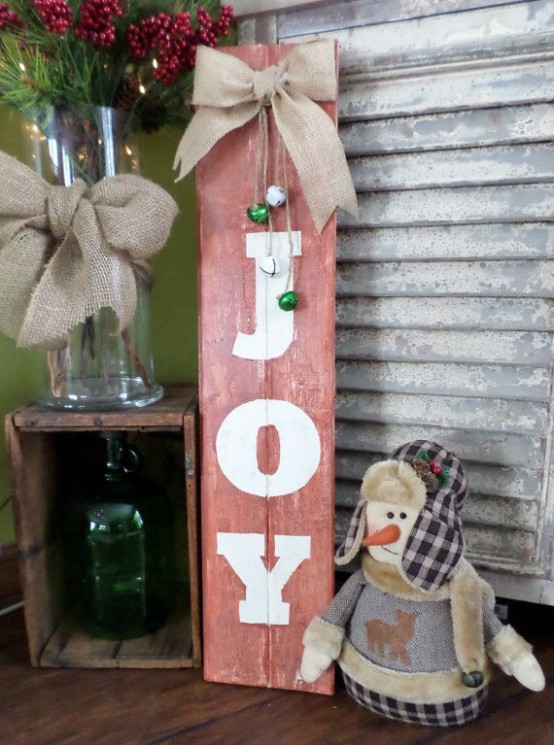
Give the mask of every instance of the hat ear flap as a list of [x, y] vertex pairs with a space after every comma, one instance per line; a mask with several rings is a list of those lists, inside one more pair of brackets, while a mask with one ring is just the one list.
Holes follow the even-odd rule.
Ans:
[[335, 555], [335, 564], [338, 566], [346, 565], [353, 560], [359, 551], [366, 529], [366, 513], [365, 508], [367, 504], [366, 500], [362, 499], [358, 503], [354, 511], [345, 540], [338, 549]]

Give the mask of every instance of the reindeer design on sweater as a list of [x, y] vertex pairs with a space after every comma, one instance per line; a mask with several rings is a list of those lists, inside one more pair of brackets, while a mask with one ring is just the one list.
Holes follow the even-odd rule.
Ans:
[[[383, 657], [389, 656], [393, 660], [399, 659], [406, 665], [411, 665], [411, 659], [407, 647], [414, 635], [414, 622], [419, 614], [396, 610], [396, 623], [390, 624], [376, 619], [365, 622], [368, 646]], [[386, 653], [386, 648], [390, 646], [390, 653]]]

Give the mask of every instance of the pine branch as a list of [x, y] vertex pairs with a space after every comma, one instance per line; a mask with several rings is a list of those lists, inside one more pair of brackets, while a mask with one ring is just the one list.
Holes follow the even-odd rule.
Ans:
[[75, 34], [84, 0], [66, 0], [72, 11], [72, 27], [62, 35], [47, 31], [42, 19], [30, 0], [11, 0], [9, 7], [18, 14], [25, 27], [7, 26], [0, 34], [0, 101], [21, 110], [26, 116], [50, 106], [73, 107], [83, 105], [120, 106], [133, 111], [143, 129], [150, 130], [166, 125], [186, 126], [191, 116], [189, 102], [192, 91], [193, 72], [186, 70], [170, 81], [156, 80], [156, 50], [150, 50], [144, 59], [132, 58], [126, 31], [130, 25], [163, 12], [174, 18], [176, 13], [189, 12], [194, 26], [197, 10], [201, 7], [217, 19], [220, 3], [213, 0], [119, 0], [124, 15], [113, 17], [115, 40], [111, 46], [103, 48]]

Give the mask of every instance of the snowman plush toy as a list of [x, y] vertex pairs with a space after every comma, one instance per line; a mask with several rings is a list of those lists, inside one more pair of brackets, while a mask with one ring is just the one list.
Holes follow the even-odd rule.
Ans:
[[376, 463], [366, 471], [361, 488], [361, 498], [355, 510], [345, 540], [336, 553], [335, 564], [346, 565], [360, 553], [361, 567], [351, 575], [322, 615], [314, 618], [306, 629], [300, 675], [305, 682], [314, 682], [336, 659], [342, 671], [347, 691], [358, 703], [388, 717], [413, 723], [442, 726], [460, 725], [475, 719], [483, 711], [491, 672], [489, 659], [527, 688], [538, 692], [545, 687], [544, 675], [527, 642], [512, 627], [503, 625], [494, 614], [495, 598], [492, 589], [463, 557], [463, 539], [459, 513], [467, 493], [467, 480], [458, 457], [434, 442], [418, 440], [398, 448], [389, 460]]

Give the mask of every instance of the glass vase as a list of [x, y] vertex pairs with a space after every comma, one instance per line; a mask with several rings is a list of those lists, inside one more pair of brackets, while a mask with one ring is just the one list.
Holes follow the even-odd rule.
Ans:
[[[137, 307], [132, 321], [126, 329], [119, 330], [117, 316], [109, 306], [99, 309], [70, 331], [62, 348], [45, 352], [44, 388], [37, 401], [47, 407], [76, 410], [107, 410], [146, 406], [162, 398], [163, 390], [154, 380], [150, 332], [149, 288], [145, 280], [137, 277]], [[107, 107], [81, 107], [71, 108], [53, 107], [39, 112], [33, 122], [25, 122], [24, 131], [28, 164], [49, 183], [69, 187], [78, 177], [90, 186], [104, 178], [124, 173], [140, 173], [139, 156], [129, 113]]]

